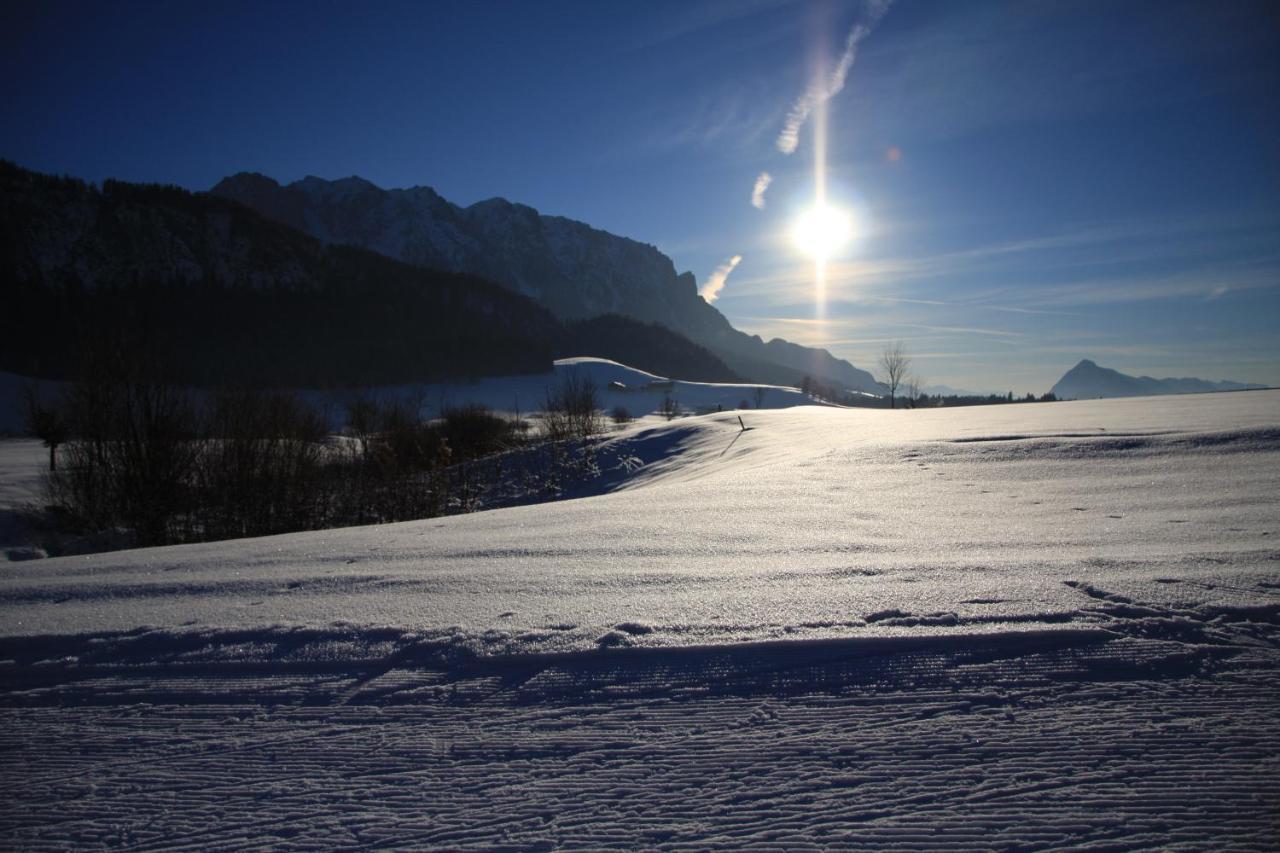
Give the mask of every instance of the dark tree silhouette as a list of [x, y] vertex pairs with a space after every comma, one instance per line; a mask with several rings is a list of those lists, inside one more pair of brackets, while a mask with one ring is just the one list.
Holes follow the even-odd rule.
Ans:
[[42, 403], [33, 387], [28, 385], [23, 390], [24, 415], [28, 432], [42, 441], [49, 450], [49, 471], [56, 471], [56, 453], [58, 446], [67, 441], [71, 432], [64, 414], [58, 407]]
[[895, 399], [898, 388], [904, 384], [911, 365], [911, 360], [901, 340], [886, 346], [880, 357], [880, 365], [886, 376], [885, 383], [890, 389], [891, 408], [895, 408]]

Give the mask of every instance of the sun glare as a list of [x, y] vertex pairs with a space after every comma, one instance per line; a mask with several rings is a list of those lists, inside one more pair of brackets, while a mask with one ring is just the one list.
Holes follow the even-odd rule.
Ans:
[[793, 243], [797, 249], [816, 260], [823, 261], [838, 253], [853, 237], [853, 224], [851, 216], [847, 212], [822, 204], [818, 204], [806, 211], [793, 225], [791, 235]]

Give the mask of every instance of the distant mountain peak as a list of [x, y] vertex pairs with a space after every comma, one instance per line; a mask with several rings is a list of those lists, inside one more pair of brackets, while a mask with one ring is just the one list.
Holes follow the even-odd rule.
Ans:
[[308, 175], [295, 183], [304, 187], [315, 187], [328, 189], [332, 188], [341, 189], [380, 189], [372, 182], [359, 176], [354, 175], [338, 179], [331, 180], [312, 175]]
[[530, 210], [533, 209], [523, 205], [518, 205], [501, 196], [496, 196], [476, 202], [466, 208], [468, 210], [511, 207], [523, 207]]
[[210, 191], [216, 195], [226, 195], [228, 190], [235, 188], [250, 190], [255, 188], [272, 189], [280, 189], [280, 184], [274, 179], [261, 173], [245, 171], [224, 178]]
[[1050, 392], [1060, 399], [1086, 399], [1112, 397], [1145, 396], [1259, 389], [1267, 386], [1229, 381], [1212, 381], [1189, 377], [1157, 379], [1149, 376], [1130, 376], [1113, 369], [1100, 366], [1090, 359], [1083, 359], [1066, 373], [1053, 387]]

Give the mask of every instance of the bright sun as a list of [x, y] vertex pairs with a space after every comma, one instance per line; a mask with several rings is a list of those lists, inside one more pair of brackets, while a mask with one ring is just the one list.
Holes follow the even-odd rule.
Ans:
[[820, 262], [831, 257], [847, 244], [853, 236], [853, 226], [852, 219], [848, 213], [824, 204], [818, 204], [806, 211], [793, 225], [791, 235], [793, 243], [800, 251]]

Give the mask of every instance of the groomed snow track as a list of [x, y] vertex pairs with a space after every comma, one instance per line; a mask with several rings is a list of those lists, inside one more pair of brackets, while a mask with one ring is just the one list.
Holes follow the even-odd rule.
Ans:
[[360, 846], [476, 848], [834, 846], [1010, 849], [1034, 846], [1269, 848], [1280, 839], [1280, 607], [1187, 617], [1082, 586], [1092, 624], [996, 634], [791, 641], [485, 657], [468, 656], [446, 639], [347, 628], [237, 632], [151, 632], [6, 640], [0, 741], [6, 846], [25, 850], [103, 844], [137, 849]]

